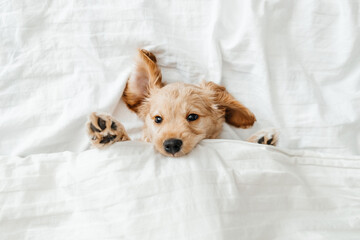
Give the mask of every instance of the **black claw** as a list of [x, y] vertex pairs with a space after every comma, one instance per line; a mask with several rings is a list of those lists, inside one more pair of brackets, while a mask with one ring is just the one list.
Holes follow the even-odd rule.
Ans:
[[113, 123], [112, 121], [111, 128], [111, 129], [116, 130], [117, 130], [117, 126], [114, 121]]
[[273, 138], [269, 139], [266, 143], [267, 145], [271, 145], [271, 144], [273, 140]]
[[95, 127], [91, 122], [90, 125], [90, 129], [94, 132], [102, 132], [100, 130]]
[[263, 144], [265, 140], [264, 137], [261, 137], [258, 141], [259, 144]]
[[104, 120], [100, 118], [98, 118], [98, 124], [102, 131], [103, 130], [106, 128], [106, 124], [105, 120]]

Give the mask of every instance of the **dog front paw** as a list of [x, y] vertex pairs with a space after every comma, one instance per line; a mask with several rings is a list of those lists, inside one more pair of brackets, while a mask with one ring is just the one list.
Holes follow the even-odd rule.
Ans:
[[279, 133], [274, 129], [265, 129], [267, 130], [262, 130], [252, 135], [248, 140], [250, 142], [261, 144], [276, 146], [277, 143], [279, 138]]
[[101, 147], [113, 144], [114, 142], [131, 140], [130, 139], [125, 130], [122, 124], [117, 121], [109, 115], [93, 113], [90, 115], [90, 119], [87, 125], [87, 131], [90, 137], [91, 143], [92, 141], [93, 146], [97, 147]]

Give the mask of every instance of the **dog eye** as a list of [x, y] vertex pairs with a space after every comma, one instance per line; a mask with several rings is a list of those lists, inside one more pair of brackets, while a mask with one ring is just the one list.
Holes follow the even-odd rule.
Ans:
[[190, 114], [187, 116], [187, 120], [190, 121], [194, 121], [198, 119], [198, 115], [196, 114]]
[[159, 116], [155, 116], [154, 120], [156, 124], [157, 122], [158, 124], [162, 122], [163, 119]]

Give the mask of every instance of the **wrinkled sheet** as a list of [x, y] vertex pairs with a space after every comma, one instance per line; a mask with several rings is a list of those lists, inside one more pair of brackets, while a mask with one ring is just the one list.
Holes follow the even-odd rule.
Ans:
[[[269, 239], [285, 240], [298, 239], [359, 239], [360, 233], [360, 67], [360, 2], [352, 0], [270, 0], [216, 1], [208, 0], [186, 1], [136, 0], [74, 1], [48, 0], [1, 0], [0, 8], [0, 240], [113, 239], [155, 240], [200, 239], [208, 240]], [[133, 139], [140, 138], [142, 124], [120, 99], [132, 67], [137, 48], [146, 48], [156, 54], [165, 82], [197, 83], [204, 79], [224, 85], [234, 96], [255, 113], [258, 121], [253, 128], [244, 130], [225, 125], [220, 140], [204, 140], [190, 155], [177, 159], [166, 158], [155, 152], [150, 144], [133, 141], [116, 144], [104, 150], [90, 149], [84, 126], [88, 116], [92, 111], [114, 114], [124, 125]], [[280, 132], [280, 146], [276, 148], [241, 142], [254, 132], [266, 127], [276, 127]]]
[[80, 153], [62, 152], [64, 153], [34, 155], [23, 158], [18, 157], [0, 158], [0, 204], [1, 208], [0, 221], [0, 240], [11, 240], [15, 239], [60, 240], [148, 239], [165, 240], [196, 239], [201, 240], [276, 239], [283, 240], [324, 239], [328, 240], [351, 239], [360, 239], [360, 157], [338, 157], [301, 151], [292, 151], [232, 140], [205, 140], [191, 154], [181, 158], [168, 158], [156, 153], [151, 144], [139, 142], [128, 142], [118, 143], [105, 150], [90, 150]]
[[84, 123], [92, 111], [112, 113], [128, 128], [131, 137], [138, 138], [141, 134], [141, 122], [129, 112], [120, 100], [125, 83], [132, 69], [136, 48], [147, 48], [157, 55], [166, 82], [179, 81], [197, 83], [204, 79], [225, 85], [234, 96], [252, 110], [257, 117], [257, 125], [248, 131], [225, 126], [222, 138], [235, 139], [246, 139], [254, 131], [267, 127], [277, 127], [281, 132], [281, 146], [294, 149], [305, 149], [345, 155], [360, 155], [360, 17], [359, 1], [349, 0], [301, 0], [267, 0], [221, 1], [201, 0], [197, 1], [121, 0], [92, 1], [78, 0], [71, 1], [49, 0], [40, 1], [4, 0], [0, 3], [0, 129], [1, 137], [0, 154], [24, 156], [29, 154], [68, 151], [81, 152], [88, 148], [88, 140], [85, 134]]

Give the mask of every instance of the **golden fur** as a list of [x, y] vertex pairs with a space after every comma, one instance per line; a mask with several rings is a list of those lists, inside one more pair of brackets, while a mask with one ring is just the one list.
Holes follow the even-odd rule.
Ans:
[[[222, 126], [225, 121], [230, 124], [236, 127], [245, 128], [251, 127], [254, 123], [256, 119], [253, 113], [238, 101], [223, 87], [212, 82], [203, 82], [199, 85], [188, 84], [179, 82], [165, 85], [162, 81], [162, 75], [155, 56], [146, 50], [143, 49], [139, 51], [135, 69], [128, 81], [122, 98], [129, 108], [133, 111], [144, 121], [143, 136], [143, 140], [154, 144], [156, 150], [165, 155], [178, 157], [189, 153], [202, 139], [209, 138], [217, 138], [222, 130]], [[106, 115], [101, 115], [93, 113], [88, 124], [88, 131], [95, 146], [101, 146], [110, 144], [116, 141], [129, 140], [124, 127], [110, 116]], [[170, 153], [164, 150], [164, 142], [169, 139], [178, 139], [182, 141], [181, 149], [175, 153]], [[193, 121], [187, 121], [188, 114], [197, 114], [198, 118]], [[156, 123], [154, 117], [162, 117], [162, 123]], [[102, 121], [106, 121], [102, 125], [103, 129], [98, 125]], [[254, 138], [253, 142], [259, 140]]]

